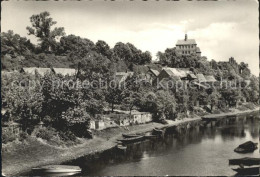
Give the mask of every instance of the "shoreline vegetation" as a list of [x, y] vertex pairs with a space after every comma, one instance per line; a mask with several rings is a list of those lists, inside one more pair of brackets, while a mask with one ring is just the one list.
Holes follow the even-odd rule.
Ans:
[[[162, 129], [169, 127], [175, 126], [179, 126], [183, 124], [202, 121], [200, 116], [196, 117], [190, 118], [185, 118], [181, 120], [167, 120], [168, 124], [162, 124], [154, 122], [138, 125], [128, 126], [127, 129], [125, 127], [121, 127], [103, 130], [104, 131], [96, 131], [93, 139], [88, 140], [84, 139], [79, 145], [73, 146], [66, 148], [62, 148], [53, 146], [46, 143], [42, 140], [38, 138], [34, 137], [29, 138], [26, 143], [18, 145], [18, 149], [13, 152], [2, 152], [2, 175], [10, 176], [20, 174], [27, 172], [31, 170], [31, 168], [43, 165], [59, 164], [64, 163], [68, 161], [76, 159], [83, 156], [90, 155], [95, 153], [99, 153], [112, 148], [117, 145], [117, 139], [121, 138], [122, 133], [143, 133], [152, 131], [156, 127]], [[212, 114], [212, 116], [216, 115], [220, 115], [223, 117], [233, 115], [242, 115], [251, 113], [259, 111], [259, 107], [252, 110], [243, 110], [245, 111], [234, 110], [228, 113]], [[26, 163], [24, 163], [24, 159], [26, 159]]]

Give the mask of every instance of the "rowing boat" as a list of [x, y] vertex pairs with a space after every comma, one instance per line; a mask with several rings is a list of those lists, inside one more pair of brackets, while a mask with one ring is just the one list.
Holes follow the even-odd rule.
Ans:
[[77, 166], [63, 165], [45, 165], [47, 166], [43, 166], [36, 168], [32, 168], [33, 171], [40, 171], [46, 173], [66, 173], [77, 172], [81, 172], [81, 168]]
[[248, 141], [240, 145], [236, 148], [234, 150], [235, 152], [240, 153], [245, 153], [252, 152], [257, 149], [257, 144], [259, 143], [255, 143], [251, 141]]
[[259, 175], [259, 166], [257, 167], [243, 168], [241, 168], [231, 169], [235, 171], [239, 174], [248, 175]]
[[245, 158], [235, 159], [230, 159], [229, 161], [229, 165], [242, 165], [240, 164], [244, 165], [249, 166], [255, 165], [259, 165], [260, 163], [260, 158], [256, 158], [244, 157]]
[[142, 136], [141, 134], [123, 134], [121, 135], [125, 138], [131, 138], [135, 137]]
[[117, 141], [121, 141], [121, 142], [126, 144], [127, 143], [132, 143], [144, 140], [144, 136], [138, 136], [136, 137], [128, 138], [120, 139]]

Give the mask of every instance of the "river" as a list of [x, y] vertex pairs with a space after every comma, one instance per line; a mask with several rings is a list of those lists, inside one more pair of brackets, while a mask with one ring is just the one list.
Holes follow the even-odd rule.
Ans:
[[233, 176], [235, 173], [228, 164], [228, 159], [246, 157], [259, 157], [259, 150], [255, 150], [253, 153], [241, 154], [235, 153], [234, 149], [240, 144], [250, 140], [254, 142], [259, 142], [259, 121], [256, 117], [252, 118], [244, 116], [235, 121], [212, 127], [208, 127], [202, 128], [198, 126], [183, 130], [178, 133], [168, 133], [164, 139], [150, 141], [146, 141], [141, 143], [128, 145], [126, 152], [116, 149], [108, 150], [100, 154], [80, 158], [65, 164], [78, 165], [83, 169], [82, 173], [76, 175], [89, 176], [124, 176], [128, 175], [133, 176], [148, 175], [152, 175], [195, 176]]

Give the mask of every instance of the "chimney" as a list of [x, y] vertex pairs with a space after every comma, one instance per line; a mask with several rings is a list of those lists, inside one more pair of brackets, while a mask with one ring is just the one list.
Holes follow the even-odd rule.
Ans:
[[185, 41], [187, 41], [187, 37], [188, 38], [186, 33], [185, 36]]

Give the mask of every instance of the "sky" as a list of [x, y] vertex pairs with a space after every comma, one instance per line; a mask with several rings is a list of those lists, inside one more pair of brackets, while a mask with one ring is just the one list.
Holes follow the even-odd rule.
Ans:
[[178, 39], [183, 39], [186, 32], [189, 39], [195, 39], [202, 52], [202, 56], [206, 56], [209, 60], [213, 59], [217, 61], [227, 61], [232, 55], [239, 63], [243, 61], [247, 63], [253, 74], [259, 75], [259, 39], [258, 16], [258, 4], [257, 0], [232, 0], [206, 1], [188, 1], [184, 0], [176, 1], [112, 1], [98, 1], [10, 1], [2, 2], [1, 18], [1, 27], [2, 33], [11, 30], [22, 36], [29, 38], [33, 43], [37, 43], [37, 39], [32, 36], [27, 35], [26, 26], [30, 26], [30, 16], [45, 11], [50, 12], [51, 16], [57, 23], [55, 27], [64, 27], [67, 35], [72, 34], [86, 38], [96, 42], [99, 40], [103, 40], [107, 42], [111, 48], [118, 42], [130, 42], [143, 51], [150, 51], [155, 61], [158, 50], [162, 52], [167, 48], [174, 48]]

